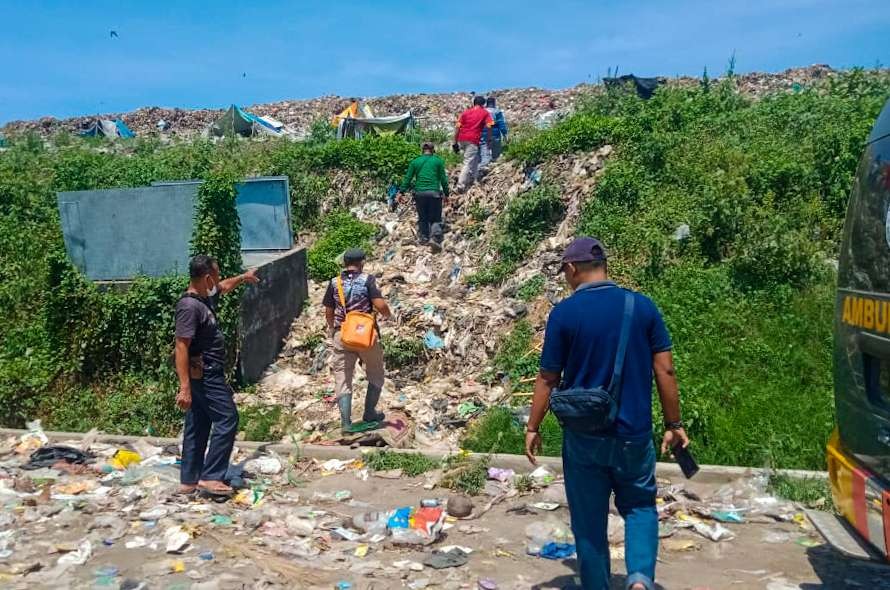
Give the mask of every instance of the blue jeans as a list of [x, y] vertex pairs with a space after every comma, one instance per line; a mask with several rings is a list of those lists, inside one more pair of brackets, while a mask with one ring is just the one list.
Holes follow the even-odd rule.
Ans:
[[192, 405], [186, 414], [182, 449], [181, 484], [194, 484], [201, 480], [222, 481], [226, 475], [237, 432], [239, 417], [231, 389], [226, 382], [221, 369], [213, 372], [205, 371], [203, 378], [199, 380], [191, 379]]
[[628, 575], [627, 586], [641, 582], [648, 588], [653, 587], [658, 546], [658, 520], [656, 508], [655, 451], [651, 438], [644, 441], [630, 441], [613, 437], [584, 434], [565, 430], [562, 451], [565, 483], [582, 584], [584, 590], [608, 590], [610, 574], [610, 558], [607, 531], [610, 495], [615, 492], [615, 505], [625, 522], [625, 558]]

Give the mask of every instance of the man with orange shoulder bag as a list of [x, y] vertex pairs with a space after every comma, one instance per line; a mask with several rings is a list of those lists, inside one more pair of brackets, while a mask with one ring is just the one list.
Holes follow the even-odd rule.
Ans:
[[[376, 409], [384, 383], [384, 363], [379, 331], [376, 320], [378, 314], [384, 319], [391, 318], [391, 312], [376, 283], [376, 277], [363, 272], [364, 251], [354, 248], [346, 251], [343, 257], [345, 269], [330, 281], [323, 299], [328, 330], [333, 344], [331, 367], [335, 380], [335, 390], [341, 417], [341, 429], [347, 432], [374, 428], [385, 418], [384, 414]], [[355, 366], [358, 359], [363, 363], [367, 377], [368, 385], [361, 425], [352, 423], [352, 389]]]

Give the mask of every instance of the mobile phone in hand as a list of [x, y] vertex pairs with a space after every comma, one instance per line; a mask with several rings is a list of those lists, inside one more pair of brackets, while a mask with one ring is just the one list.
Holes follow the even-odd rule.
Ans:
[[672, 453], [686, 478], [690, 479], [699, 471], [699, 467], [694, 459], [688, 449], [684, 447], [680, 444], [672, 448]]

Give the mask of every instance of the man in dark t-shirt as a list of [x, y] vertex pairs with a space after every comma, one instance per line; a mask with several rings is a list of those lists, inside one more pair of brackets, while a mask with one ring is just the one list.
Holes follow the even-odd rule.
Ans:
[[213, 494], [229, 494], [233, 490], [224, 480], [237, 431], [239, 416], [234, 402], [232, 390], [226, 382], [224, 373], [226, 352], [224, 335], [218, 324], [215, 309], [219, 296], [232, 290], [244, 283], [258, 283], [254, 270], [220, 281], [218, 263], [211, 256], [197, 255], [190, 262], [190, 285], [175, 307], [175, 363], [180, 385], [176, 400], [177, 406], [186, 411], [182, 449], [181, 493], [190, 493], [198, 489]]
[[533, 464], [541, 443], [539, 427], [548, 409], [552, 390], [557, 388], [581, 396], [584, 390], [606, 387], [613, 382], [623, 324], [628, 321], [626, 350], [615, 396], [618, 401], [617, 417], [611, 427], [593, 432], [564, 425], [562, 451], [564, 478], [573, 531], [576, 542], [581, 581], [584, 588], [609, 588], [610, 558], [607, 530], [610, 496], [614, 491], [616, 508], [625, 520], [626, 589], [647, 590], [653, 588], [658, 544], [658, 518], [656, 507], [655, 451], [652, 438], [652, 382], [654, 376], [663, 411], [665, 432], [661, 452], [689, 444], [681, 419], [677, 384], [673, 365], [671, 340], [659, 310], [647, 296], [623, 289], [608, 279], [605, 249], [597, 239], [582, 236], [571, 243], [562, 257], [562, 270], [574, 293], [553, 308], [547, 322], [544, 343], [526, 435], [526, 454]]
[[[364, 366], [368, 381], [363, 417], [363, 422], [381, 422], [385, 416], [376, 409], [385, 381], [383, 352], [379, 336], [370, 349], [356, 350], [346, 348], [341, 339], [340, 328], [348, 312], [377, 313], [386, 320], [391, 316], [391, 312], [376, 283], [376, 277], [363, 272], [364, 251], [353, 248], [344, 253], [344, 270], [329, 282], [323, 301], [328, 332], [333, 344], [331, 367], [335, 381], [335, 388], [341, 419], [341, 428], [345, 431], [351, 430], [352, 390], [355, 365], [360, 358]], [[345, 302], [341, 300], [338, 285], [338, 278], [341, 283]]]

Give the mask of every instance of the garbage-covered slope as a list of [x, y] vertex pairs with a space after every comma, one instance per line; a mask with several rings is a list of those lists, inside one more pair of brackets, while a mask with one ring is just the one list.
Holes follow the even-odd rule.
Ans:
[[[157, 122], [164, 120], [171, 127], [163, 134], [169, 136], [190, 136], [203, 130], [223, 114], [224, 109], [189, 109], [152, 106], [138, 109], [128, 113], [109, 113], [59, 119], [49, 116], [30, 121], [15, 121], [7, 123], [2, 131], [10, 135], [32, 131], [45, 135], [51, 135], [60, 131], [75, 132], [98, 116], [105, 118], [120, 118], [138, 135], [158, 134]], [[451, 127], [457, 113], [472, 101], [471, 92], [465, 92], [430, 94], [410, 94], [363, 98], [378, 115], [399, 114], [410, 110], [429, 127]], [[516, 123], [531, 123], [544, 113], [554, 110], [566, 113], [579, 98], [600, 85], [580, 84], [569, 89], [553, 90], [532, 87], [491, 91], [498, 99], [509, 121]], [[350, 97], [328, 96], [304, 100], [286, 100], [274, 103], [250, 105], [245, 108], [258, 115], [271, 116], [283, 123], [298, 135], [306, 135], [314, 121], [328, 118], [348, 105]], [[751, 96], [758, 96], [767, 92], [799, 88], [835, 75], [835, 71], [827, 65], [815, 65], [791, 69], [778, 73], [749, 73], [738, 76], [738, 85], [741, 92]], [[671, 85], [693, 85], [699, 83], [697, 79], [685, 77], [669, 80]]]
[[[393, 213], [383, 201], [367, 202], [352, 209], [356, 216], [378, 227], [382, 236], [365, 268], [376, 276], [395, 314], [394, 320], [381, 325], [387, 352], [388, 378], [380, 407], [405, 410], [415, 423], [417, 446], [455, 446], [467, 417], [483, 407], [508, 401], [515, 385], [492, 369], [491, 358], [516, 319], [525, 318], [534, 326], [541, 326], [552, 302], [548, 297], [538, 297], [527, 303], [517, 296], [518, 289], [533, 277], [556, 273], [561, 249], [571, 238], [583, 198], [590, 193], [612, 148], [608, 145], [594, 152], [560, 157], [534, 169], [523, 170], [516, 162], [501, 161], [495, 164], [488, 175], [465, 194], [451, 197], [445, 215], [448, 231], [443, 252], [434, 254], [428, 247], [416, 245], [414, 205], [406, 202]], [[281, 370], [260, 384], [258, 395], [247, 396], [249, 403], [280, 404], [294, 413], [294, 425], [312, 438], [325, 438], [338, 429], [336, 405], [323, 397], [333, 394], [333, 381], [327, 368], [329, 346], [324, 338], [325, 322], [321, 302], [326, 284], [310, 283], [310, 304], [295, 324], [279, 361], [270, 371]], [[473, 285], [472, 276], [492, 264], [492, 242], [496, 239], [508, 204], [546, 185], [559, 195], [564, 213], [526, 259], [521, 262], [500, 287]], [[543, 287], [555, 298], [562, 286], [548, 276]], [[360, 406], [365, 384], [356, 384], [354, 406]]]

